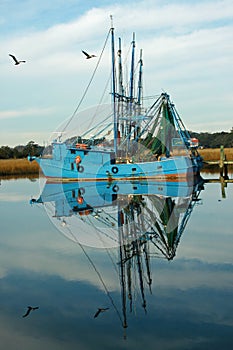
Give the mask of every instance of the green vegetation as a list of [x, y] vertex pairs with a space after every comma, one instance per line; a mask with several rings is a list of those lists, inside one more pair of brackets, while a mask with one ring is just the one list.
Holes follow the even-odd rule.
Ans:
[[219, 148], [222, 144], [225, 148], [229, 148], [233, 147], [233, 127], [230, 132], [219, 132], [213, 133], [203, 132], [199, 133], [190, 131], [191, 138], [192, 137], [196, 137], [199, 141], [199, 145], [204, 148]]
[[8, 146], [4, 146], [0, 147], [0, 159], [10, 159], [15, 158], [19, 159], [21, 158], [25, 158], [29, 155], [34, 156], [39, 156], [43, 151], [44, 147], [40, 146], [33, 141], [29, 141], [26, 146], [21, 145], [15, 146], [17, 147], [12, 148]]

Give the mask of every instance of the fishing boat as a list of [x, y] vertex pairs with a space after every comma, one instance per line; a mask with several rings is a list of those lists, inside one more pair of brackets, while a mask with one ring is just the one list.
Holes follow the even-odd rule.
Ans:
[[[53, 181], [116, 181], [152, 179], [156, 181], [184, 181], [198, 172], [201, 166], [201, 158], [198, 153], [196, 144], [192, 143], [191, 138], [168, 94], [164, 92], [157, 96], [149, 106], [145, 106], [146, 99], [143, 95], [142, 77], [143, 67], [142, 50], [140, 50], [140, 57], [137, 63], [137, 74], [135, 64], [135, 35], [133, 35], [130, 65], [130, 72], [129, 83], [123, 84], [123, 72], [121, 38], [116, 56], [115, 51], [115, 38], [114, 29], [112, 24], [108, 34], [111, 44], [111, 106], [109, 114], [101, 116], [95, 126], [91, 126], [88, 130], [82, 131], [80, 127], [82, 121], [72, 137], [66, 137], [65, 128], [69, 125], [73, 115], [64, 129], [59, 131], [57, 136], [48, 148], [50, 153], [44, 153], [36, 159], [45, 177]], [[28, 156], [31, 162], [35, 157]]]

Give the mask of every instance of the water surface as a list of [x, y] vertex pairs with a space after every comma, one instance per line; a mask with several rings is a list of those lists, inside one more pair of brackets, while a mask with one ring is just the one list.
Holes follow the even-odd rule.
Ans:
[[[126, 308], [122, 296], [122, 282], [120, 264], [119, 247], [99, 249], [81, 244], [77, 239], [68, 239], [52, 222], [43, 205], [30, 205], [30, 198], [39, 198], [40, 190], [38, 181], [21, 180], [2, 180], [0, 187], [0, 210], [1, 220], [0, 249], [0, 304], [1, 340], [2, 348], [31, 350], [44, 349], [140, 349], [144, 347], [151, 349], [231, 349], [233, 345], [233, 229], [233, 185], [229, 183], [225, 190], [226, 198], [222, 198], [220, 184], [206, 184], [188, 219], [173, 258], [169, 260], [160, 252], [156, 255], [154, 248], [149, 259], [150, 274], [152, 282], [150, 286], [146, 264], [142, 264], [141, 283], [139, 277], [137, 260], [132, 260], [131, 283], [132, 303], [126, 292]], [[23, 318], [28, 305], [40, 307]], [[109, 309], [94, 318], [99, 307]], [[216, 173], [210, 177], [218, 177]], [[126, 271], [127, 279], [130, 273]], [[128, 325], [125, 329], [125, 319]]]

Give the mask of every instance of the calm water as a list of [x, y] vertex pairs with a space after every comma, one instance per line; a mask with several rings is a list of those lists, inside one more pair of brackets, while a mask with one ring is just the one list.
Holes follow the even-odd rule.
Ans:
[[[158, 229], [161, 237], [150, 236], [150, 240], [138, 246], [141, 251], [140, 260], [135, 251], [121, 251], [118, 246], [111, 248], [107, 239], [106, 249], [93, 248], [94, 242], [89, 240], [93, 228], [106, 237], [114, 230], [113, 217], [114, 213], [108, 210], [109, 231], [104, 231], [104, 225], [89, 222], [89, 230], [85, 230], [86, 215], [80, 222], [54, 218], [57, 208], [49, 204], [30, 204], [30, 198], [39, 198], [40, 190], [38, 181], [20, 180], [2, 180], [0, 187], [0, 214], [1, 218], [0, 251], [0, 320], [1, 348], [31, 350], [42, 349], [56, 350], [83, 349], [147, 349], [233, 349], [233, 185], [229, 183], [225, 190], [226, 198], [222, 198], [220, 184], [205, 184], [205, 189], [201, 191], [187, 222], [176, 249], [174, 232], [179, 233], [172, 228], [171, 242], [163, 241], [162, 233], [159, 228], [148, 222], [153, 197], [149, 197], [150, 204], [144, 201], [143, 208], [147, 208], [147, 219], [139, 221], [146, 230]], [[176, 214], [184, 214], [189, 205], [182, 202], [177, 208]], [[158, 223], [161, 228], [166, 220], [164, 203]], [[23, 317], [29, 305], [40, 308]], [[95, 317], [98, 308], [109, 308]], [[99, 217], [102, 213], [100, 209], [95, 216], [100, 222]], [[162, 196], [158, 196], [155, 201], [158, 206]], [[80, 240], [75, 235], [75, 231], [80, 234]], [[121, 254], [125, 264], [120, 264]], [[60, 225], [54, 226], [55, 219]], [[171, 204], [167, 203], [166, 211]], [[74, 191], [70, 193], [76, 196]]]

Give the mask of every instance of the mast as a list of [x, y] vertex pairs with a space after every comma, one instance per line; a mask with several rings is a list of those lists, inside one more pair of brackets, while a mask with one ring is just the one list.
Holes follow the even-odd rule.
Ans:
[[116, 76], [115, 67], [115, 56], [114, 37], [114, 30], [112, 16], [110, 16], [111, 20], [111, 39], [112, 59], [112, 86], [113, 106], [113, 112], [114, 132], [114, 146], [115, 158], [117, 155], [117, 151], [118, 133], [118, 123], [116, 109], [116, 79], [115, 74]]
[[[123, 104], [124, 96], [123, 77], [122, 63], [122, 59], [121, 52], [122, 54], [121, 45], [121, 38], [119, 38], [118, 58], [118, 87], [119, 95], [118, 112], [118, 116], [121, 116], [122, 118], [123, 112]], [[122, 136], [123, 134], [124, 136], [124, 126], [123, 122], [119, 123], [119, 119], [118, 121], [119, 125], [118, 126]]]
[[122, 66], [121, 51], [122, 53], [121, 46], [121, 38], [119, 38], [119, 42], [118, 57], [119, 74], [119, 94], [122, 100], [123, 98], [124, 91], [123, 86], [123, 79]]
[[120, 275], [121, 291], [122, 303], [123, 323], [123, 328], [127, 328], [127, 324], [126, 307], [126, 293], [125, 274], [125, 264], [123, 256], [123, 254], [125, 258], [124, 250], [125, 246], [124, 244], [123, 233], [123, 222], [122, 217], [123, 219], [123, 213], [120, 208], [118, 205], [118, 221], [119, 239], [120, 245], [119, 249], [120, 257]]
[[139, 106], [141, 105], [142, 91], [142, 68], [143, 64], [142, 57], [142, 50], [141, 48], [140, 53], [139, 67], [139, 71], [138, 88], [138, 95], [137, 102]]
[[150, 267], [150, 260], [149, 249], [149, 245], [148, 241], [144, 243], [146, 244], [145, 245], [143, 250], [145, 257], [146, 266], [148, 281], [149, 289], [151, 294], [152, 294], [151, 287], [152, 281]]
[[132, 113], [132, 107], [134, 96], [134, 64], [135, 48], [135, 33], [133, 33], [132, 50], [131, 66], [130, 83], [130, 94], [129, 98], [130, 102], [130, 116]]
[[[137, 107], [138, 105], [137, 111], [137, 115], [139, 115], [141, 114], [142, 98], [142, 68], [143, 64], [142, 57], [142, 48], [140, 51], [139, 68], [138, 86], [137, 101]], [[138, 125], [136, 125], [134, 134], [134, 138], [135, 140], [138, 136], [140, 132], [140, 126]]]

